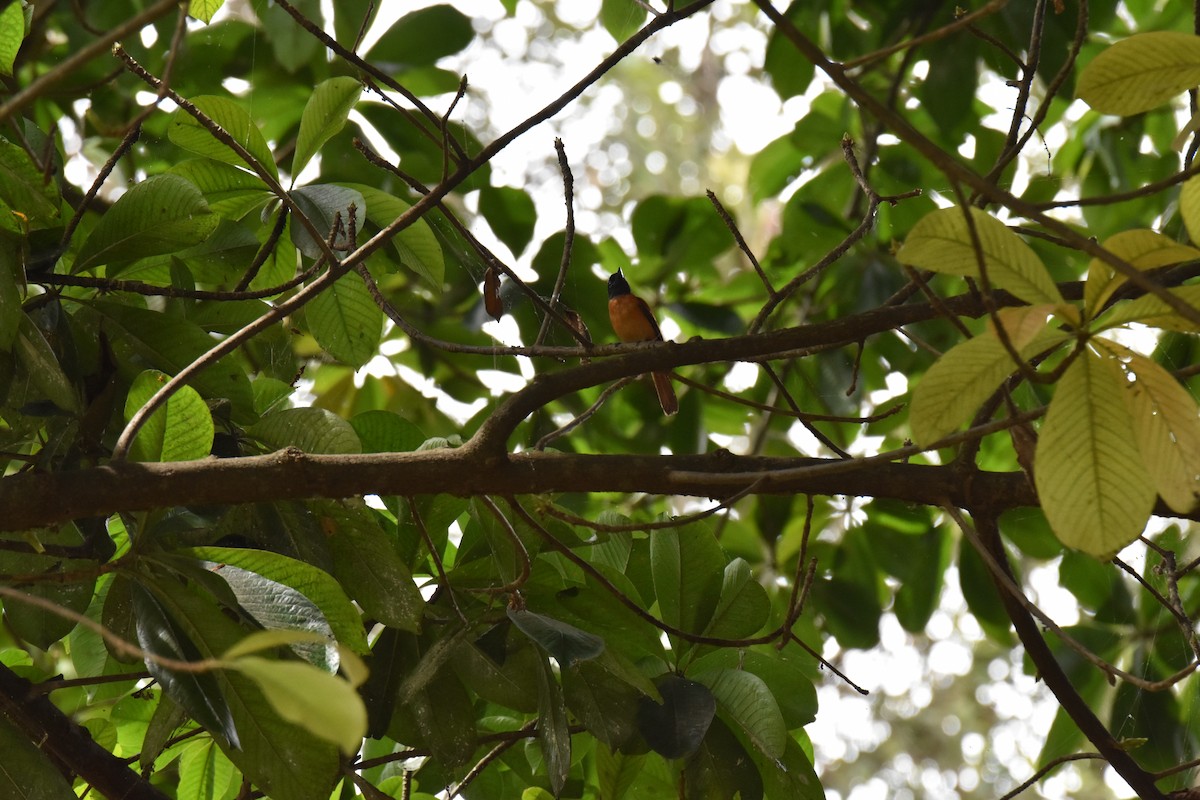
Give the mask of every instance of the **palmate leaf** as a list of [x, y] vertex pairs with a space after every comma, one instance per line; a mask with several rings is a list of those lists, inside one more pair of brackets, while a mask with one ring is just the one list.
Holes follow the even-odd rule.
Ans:
[[[1006, 290], [1029, 303], [1059, 305], [1064, 303], [1056, 284], [1034, 251], [1004, 224], [980, 209], [970, 208], [971, 214], [990, 283], [993, 287]], [[979, 259], [963, 208], [946, 208], [932, 212], [921, 219], [913, 228], [896, 256], [900, 262], [936, 272], [960, 276], [979, 277]]]
[[1155, 490], [1135, 442], [1133, 425], [1124, 396], [1127, 382], [1112, 353], [1102, 350], [1098, 352], [1089, 349], [1073, 362], [1059, 382], [1040, 434], [1035, 460], [1035, 481], [1045, 514], [1060, 542], [1100, 558], [1110, 558], [1142, 532], [1155, 501]]

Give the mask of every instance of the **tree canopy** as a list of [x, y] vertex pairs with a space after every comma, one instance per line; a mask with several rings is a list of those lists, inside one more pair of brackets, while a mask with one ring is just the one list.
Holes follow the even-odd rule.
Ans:
[[[966, 680], [934, 689], [973, 702], [990, 658], [1044, 684], [1058, 708], [1025, 773], [966, 744], [999, 735], [979, 710], [935, 718], [932, 697], [892, 727], [910, 764], [929, 749], [951, 797], [1037, 796], [1062, 774], [1087, 790], [1161, 799], [1193, 785], [1200, 552], [1188, 537], [1200, 497], [1200, 415], [1195, 398], [1200, 310], [1199, 21], [1180, 3], [987, 2], [604, 0], [590, 5], [510, 0], [475, 6], [366, 0], [125, 0], [88, 4], [16, 0], [0, 11], [0, 574], [0, 795], [45, 800], [74, 797], [323, 800], [330, 798], [841, 798], [871, 777], [896, 796], [933, 793], [918, 779], [824, 755], [807, 730], [828, 708], [823, 687], [866, 694], [842, 657], [879, 647], [885, 629], [928, 647], [938, 613], [977, 630]], [[667, 341], [617, 341], [605, 281], [619, 271], [663, 327]], [[747, 104], [761, 97], [795, 128], [744, 155], [727, 133]], [[679, 412], [664, 415], [649, 375], [670, 375]], [[1066, 612], [1034, 583], [1047, 580], [1073, 598]]]

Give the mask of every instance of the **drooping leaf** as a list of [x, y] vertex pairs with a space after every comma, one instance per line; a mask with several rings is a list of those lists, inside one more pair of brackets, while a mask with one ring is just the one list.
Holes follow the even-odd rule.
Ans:
[[306, 663], [287, 661], [275, 661], [255, 656], [242, 656], [225, 663], [226, 668], [236, 670], [251, 678], [262, 691], [274, 710], [284, 719], [302, 727], [313, 735], [337, 744], [345, 755], [356, 753], [366, 733], [367, 715], [362, 700], [349, 683]]
[[600, 655], [604, 649], [604, 639], [548, 616], [522, 609], [507, 608], [507, 615], [514, 625], [538, 644], [558, 661], [560, 667], [565, 668], [577, 661], [592, 659]]
[[1175, 31], [1152, 31], [1140, 33], [1112, 44], [1083, 68], [1077, 84], [1077, 95], [1098, 112], [1126, 116], [1147, 111], [1200, 84], [1200, 37]]
[[178, 175], [163, 174], [138, 183], [116, 201], [85, 240], [71, 269], [75, 273], [91, 270], [106, 264], [118, 264], [149, 256], [176, 252], [202, 241], [217, 228], [219, 218], [212, 213], [199, 189], [193, 184]]
[[1200, 500], [1200, 409], [1192, 395], [1168, 372], [1153, 360], [1132, 351], [1124, 351], [1123, 356], [1124, 365], [1135, 377], [1135, 381], [1127, 386], [1125, 395], [1132, 419], [1135, 441], [1157, 492], [1174, 511], [1184, 515], [1193, 510]]
[[546, 658], [541, 658], [537, 660], [538, 712], [538, 737], [546, 768], [555, 797], [560, 795], [569, 775], [571, 764], [571, 738], [562, 688], [555, 679], [551, 666]]
[[901, 262], [937, 272], [979, 278], [979, 260], [982, 255], [990, 283], [994, 288], [1004, 289], [1031, 304], [1060, 304], [1064, 302], [1054, 281], [1039, 258], [1030, 247], [996, 218], [977, 208], [970, 209], [979, 246], [977, 251], [963, 210], [959, 208], [945, 208], [932, 212], [921, 219], [912, 229], [896, 256]]
[[1126, 382], [1113, 357], [1105, 351], [1094, 353], [1089, 350], [1073, 362], [1059, 382], [1040, 434], [1035, 461], [1035, 477], [1038, 494], [1054, 532], [1063, 543], [1101, 558], [1109, 558], [1138, 536], [1146, 524], [1155, 499], [1155, 489], [1142, 464], [1124, 395]]
[[706, 685], [675, 675], [667, 675], [656, 683], [663, 700], [661, 704], [644, 697], [639, 703], [637, 718], [639, 732], [653, 750], [668, 759], [683, 758], [696, 751], [706, 734], [716, 712], [716, 699]]

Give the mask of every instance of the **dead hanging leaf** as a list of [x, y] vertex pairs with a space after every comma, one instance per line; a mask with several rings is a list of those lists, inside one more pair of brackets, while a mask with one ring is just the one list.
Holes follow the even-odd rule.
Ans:
[[504, 308], [500, 292], [500, 276], [493, 266], [489, 266], [484, 274], [483, 297], [485, 310], [494, 320], [499, 321], [503, 315]]

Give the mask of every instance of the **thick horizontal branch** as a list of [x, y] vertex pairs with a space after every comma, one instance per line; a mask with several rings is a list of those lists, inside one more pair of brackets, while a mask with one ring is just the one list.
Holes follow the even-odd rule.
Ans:
[[166, 463], [115, 463], [86, 470], [48, 474], [25, 473], [0, 479], [0, 530], [18, 530], [58, 524], [75, 519], [167, 507], [378, 495], [449, 494], [463, 496], [579, 492], [640, 492], [722, 499], [754, 485], [753, 493], [845, 495], [887, 498], [927, 505], [950, 504], [970, 510], [1036, 505], [1036, 496], [1021, 473], [964, 472], [953, 467], [835, 459], [746, 457], [722, 451], [690, 456], [591, 455], [528, 452], [493, 458], [476, 448], [466, 448], [367, 455], [308, 455], [292, 448], [265, 456]]

